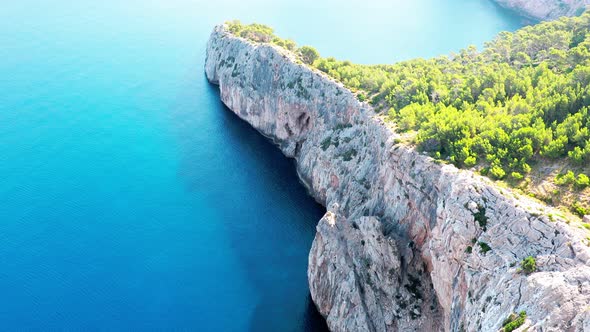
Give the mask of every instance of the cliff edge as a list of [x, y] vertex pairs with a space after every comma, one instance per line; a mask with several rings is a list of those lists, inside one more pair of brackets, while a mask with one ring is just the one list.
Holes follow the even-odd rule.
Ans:
[[[590, 303], [590, 251], [583, 233], [567, 225], [567, 221], [554, 217], [550, 208], [496, 186], [485, 178], [439, 163], [398, 142], [398, 135], [365, 103], [360, 103], [351, 92], [325, 75], [304, 65], [290, 52], [272, 45], [254, 43], [230, 34], [224, 25], [215, 27], [208, 43], [205, 71], [210, 82], [219, 85], [221, 99], [227, 107], [277, 144], [285, 155], [296, 159], [299, 176], [312, 195], [329, 210], [319, 223], [309, 258], [308, 279], [313, 300], [332, 331], [498, 331], [512, 313], [525, 312], [526, 317], [520, 329], [532, 331], [590, 331], [589, 307]], [[521, 261], [532, 256], [537, 263], [534, 271], [521, 271]]]

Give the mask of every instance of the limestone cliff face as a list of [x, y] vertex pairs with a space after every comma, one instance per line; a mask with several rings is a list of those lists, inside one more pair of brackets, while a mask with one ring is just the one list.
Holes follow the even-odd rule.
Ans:
[[[287, 156], [296, 158], [299, 175], [315, 198], [330, 209], [317, 226], [317, 234], [310, 253], [308, 275], [312, 297], [332, 331], [497, 331], [510, 313], [526, 310], [528, 331], [590, 331], [589, 307], [590, 303], [590, 251], [583, 237], [564, 221], [551, 215], [551, 210], [525, 198], [518, 197], [506, 189], [499, 189], [486, 179], [448, 165], [443, 165], [397, 142], [398, 135], [379, 118], [368, 104], [359, 102], [351, 92], [326, 76], [299, 63], [290, 53], [271, 45], [255, 44], [228, 34], [223, 26], [217, 26], [208, 43], [205, 72], [209, 80], [219, 85], [221, 99], [232, 111], [275, 142]], [[520, 262], [527, 256], [536, 256], [539, 271], [528, 275], [519, 271]]]
[[562, 16], [573, 16], [580, 13], [582, 11], [590, 4], [590, 0], [493, 0], [503, 7], [513, 10], [522, 15], [537, 20], [552, 20]]

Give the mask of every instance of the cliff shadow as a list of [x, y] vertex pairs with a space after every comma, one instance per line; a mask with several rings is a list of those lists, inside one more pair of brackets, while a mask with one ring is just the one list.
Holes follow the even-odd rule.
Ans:
[[[276, 146], [223, 105], [219, 98], [218, 86], [209, 84], [204, 78], [195, 84], [187, 83], [186, 95], [179, 98], [180, 102], [172, 111], [175, 135], [179, 143], [180, 163], [178, 173], [188, 190], [202, 196], [208, 205], [218, 209], [222, 228], [231, 248], [231, 254], [240, 266], [238, 273], [244, 276], [256, 292], [250, 317], [250, 329], [257, 331], [328, 331], [325, 322], [310, 299], [306, 273], [308, 255], [315, 233], [315, 226], [326, 210], [309, 196], [297, 177], [294, 161], [284, 156]], [[195, 88], [203, 101], [195, 100]], [[193, 99], [199, 106], [189, 104]]]

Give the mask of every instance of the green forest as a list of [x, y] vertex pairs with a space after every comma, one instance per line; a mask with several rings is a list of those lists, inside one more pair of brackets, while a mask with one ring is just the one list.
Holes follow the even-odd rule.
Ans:
[[[271, 28], [258, 24], [246, 26], [236, 22], [229, 23], [233, 33], [257, 42], [270, 42], [297, 53], [303, 61], [341, 82], [355, 93], [361, 101], [366, 101], [396, 125], [399, 131], [411, 133], [412, 143], [435, 158], [463, 168], [471, 168], [494, 179], [503, 180], [515, 185], [526, 181], [533, 170], [543, 165], [561, 163], [559, 174], [553, 176], [551, 182], [567, 191], [582, 191], [590, 185], [587, 172], [590, 161], [590, 13], [578, 17], [567, 18], [526, 27], [513, 33], [502, 32], [481, 51], [471, 46], [455, 54], [429, 59], [416, 59], [389, 65], [359, 65], [330, 58], [321, 58], [313, 48], [306, 46], [297, 48], [294, 42], [275, 37]], [[573, 211], [579, 215], [590, 214], [589, 202], [574, 197]]]

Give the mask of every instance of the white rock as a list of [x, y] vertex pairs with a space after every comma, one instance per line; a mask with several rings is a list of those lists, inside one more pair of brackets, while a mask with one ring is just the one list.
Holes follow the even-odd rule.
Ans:
[[590, 4], [590, 0], [493, 0], [501, 6], [515, 11], [520, 14], [536, 20], [551, 20], [563, 16], [572, 16], [580, 13], [586, 6]]

